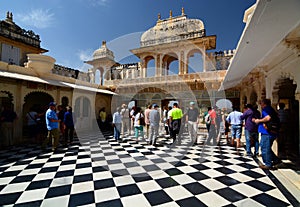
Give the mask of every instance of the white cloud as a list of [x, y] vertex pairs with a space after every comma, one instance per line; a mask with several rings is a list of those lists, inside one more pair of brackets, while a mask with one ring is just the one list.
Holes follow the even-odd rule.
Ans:
[[107, 6], [107, 5], [109, 1], [110, 0], [88, 0], [87, 3], [92, 6]]
[[47, 28], [53, 25], [54, 21], [54, 14], [49, 11], [50, 10], [38, 9], [33, 9], [35, 10], [31, 10], [29, 13], [21, 14], [16, 14], [18, 19], [25, 24], [31, 26], [42, 29], [45, 28]]
[[93, 56], [92, 57], [93, 51], [93, 49], [87, 49], [85, 50], [79, 50], [77, 54], [77, 55], [81, 61], [84, 61], [91, 60]]
[[91, 60], [92, 60], [93, 56], [92, 55], [94, 50], [92, 49], [88, 49], [84, 50], [79, 50], [77, 54], [75, 55], [77, 55], [79, 59], [82, 63], [78, 68], [82, 71], [88, 72], [87, 71], [88, 69], [92, 67], [93, 66], [87, 65], [89, 64], [84, 63], [84, 61]]

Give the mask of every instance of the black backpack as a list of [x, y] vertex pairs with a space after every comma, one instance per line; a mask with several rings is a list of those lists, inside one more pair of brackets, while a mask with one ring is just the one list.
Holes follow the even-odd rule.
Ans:
[[278, 115], [276, 111], [274, 110], [272, 110], [272, 113], [270, 115], [271, 119], [267, 122], [263, 123], [263, 125], [267, 131], [273, 134], [278, 134], [280, 129], [280, 120]]

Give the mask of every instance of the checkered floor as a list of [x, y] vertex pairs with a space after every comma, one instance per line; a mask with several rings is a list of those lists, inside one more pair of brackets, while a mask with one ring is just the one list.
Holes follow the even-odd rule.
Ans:
[[0, 206], [98, 206], [128, 206], [132, 207], [159, 206], [185, 207], [202, 206], [293, 206], [267, 174], [271, 172], [261, 170], [253, 159], [243, 156], [243, 148], [239, 151], [222, 143], [221, 146], [209, 146], [203, 145], [203, 139], [199, 141], [199, 145], [191, 146], [186, 135], [180, 146], [172, 145], [170, 140], [164, 138], [158, 140], [158, 146], [148, 145], [146, 141], [137, 141], [132, 137], [128, 137], [117, 143], [110, 134], [103, 135], [81, 132], [78, 139], [67, 148], [61, 147], [55, 152], [48, 151], [42, 152], [38, 146], [17, 147], [8, 151], [0, 151]]

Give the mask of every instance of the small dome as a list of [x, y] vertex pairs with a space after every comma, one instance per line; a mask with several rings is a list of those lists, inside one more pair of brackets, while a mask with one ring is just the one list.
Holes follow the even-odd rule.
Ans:
[[93, 55], [93, 59], [106, 58], [110, 58], [108, 59], [114, 60], [114, 55], [112, 51], [108, 49], [106, 45], [106, 41], [103, 41], [102, 44], [102, 46], [98, 49], [94, 51]]
[[205, 36], [205, 30], [204, 25], [202, 21], [198, 19], [188, 19], [184, 14], [183, 16], [175, 17], [174, 18], [170, 17], [169, 19], [163, 20], [158, 20], [156, 25], [145, 32], [143, 34], [141, 37], [141, 46], [146, 46], [164, 43], [169, 42], [174, 42], [182, 39], [186, 39], [190, 37], [194, 37]]

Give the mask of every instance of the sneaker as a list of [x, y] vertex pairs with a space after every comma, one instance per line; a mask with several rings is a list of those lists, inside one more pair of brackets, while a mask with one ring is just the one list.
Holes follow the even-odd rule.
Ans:
[[264, 170], [275, 170], [273, 169], [275, 168], [264, 165], [260, 164], [262, 165], [259, 165], [260, 168]]
[[273, 166], [278, 168], [279, 167], [283, 166], [281, 164], [283, 163], [282, 160], [278, 159], [279, 160], [273, 161]]
[[279, 159], [275, 161], [273, 161], [273, 165], [278, 165], [282, 163], [283, 162]]

